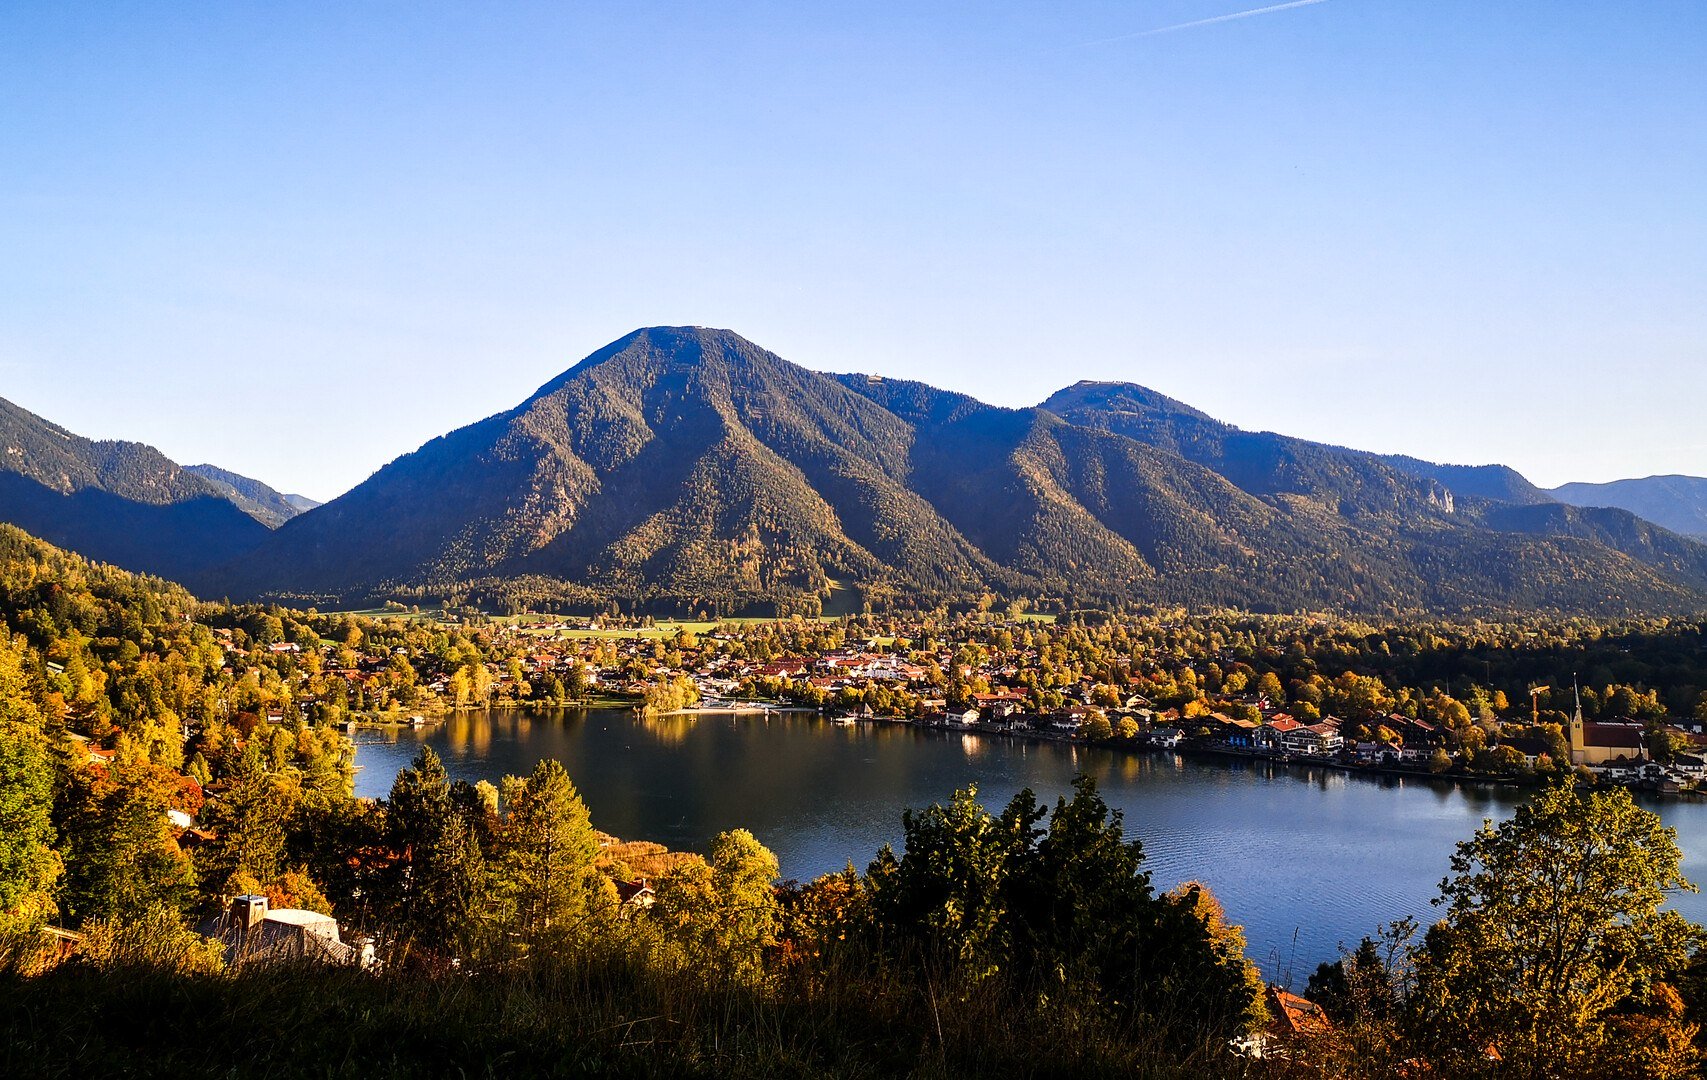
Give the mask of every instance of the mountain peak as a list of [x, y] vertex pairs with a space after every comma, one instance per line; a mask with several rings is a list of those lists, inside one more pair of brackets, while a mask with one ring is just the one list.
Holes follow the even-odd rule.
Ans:
[[595, 351], [538, 389], [523, 406], [554, 394], [577, 377], [597, 369], [617, 366], [635, 376], [666, 369], [680, 371], [722, 366], [770, 356], [768, 351], [730, 329], [686, 325], [680, 326], [658, 325], [633, 330]]
[[1058, 391], [1041, 404], [1040, 408], [1071, 419], [1070, 413], [1087, 408], [1114, 412], [1137, 413], [1163, 418], [1189, 418], [1193, 420], [1215, 422], [1212, 417], [1184, 403], [1144, 386], [1128, 382], [1114, 381], [1082, 380]]

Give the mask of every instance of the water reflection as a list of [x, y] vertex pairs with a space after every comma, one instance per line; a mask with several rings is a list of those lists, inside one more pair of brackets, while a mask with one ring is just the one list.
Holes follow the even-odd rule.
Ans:
[[713, 722], [709, 721], [697, 721], [689, 716], [677, 715], [658, 717], [639, 715], [636, 720], [637, 727], [646, 734], [661, 744], [667, 746], [679, 746], [685, 742], [695, 722]]
[[[899, 840], [901, 810], [947, 799], [955, 789], [975, 783], [986, 806], [999, 809], [1019, 788], [1029, 786], [1046, 805], [1067, 794], [1077, 771], [1090, 772], [1143, 845], [1155, 886], [1166, 889], [1188, 879], [1206, 880], [1247, 933], [1252, 954], [1272, 977], [1294, 964], [1299, 977], [1382, 923], [1409, 914], [1426, 920], [1454, 843], [1469, 837], [1485, 818], [1509, 816], [1519, 792], [1419, 778], [1378, 777], [1233, 759], [1189, 759], [1176, 754], [1142, 756], [1077, 746], [890, 725], [839, 725], [804, 715], [710, 715], [638, 719], [631, 711], [510, 710], [464, 713], [425, 728], [359, 731], [358, 793], [382, 797], [422, 741], [435, 746], [453, 776], [473, 780], [525, 774], [544, 756], [563, 761], [591, 808], [597, 826], [621, 836], [701, 851], [719, 830], [746, 826], [777, 853], [785, 875], [803, 878], [868, 862], [880, 844]], [[1707, 804], [1663, 803], [1656, 807], [1679, 831], [1690, 877], [1707, 880]], [[1677, 906], [1692, 918], [1707, 919], [1707, 899], [1685, 895]]]

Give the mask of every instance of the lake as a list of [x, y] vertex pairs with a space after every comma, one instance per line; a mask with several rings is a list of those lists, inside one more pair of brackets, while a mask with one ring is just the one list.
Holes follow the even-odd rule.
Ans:
[[[1384, 923], [1409, 914], [1426, 921], [1454, 845], [1472, 834], [1484, 818], [1509, 817], [1522, 792], [1423, 779], [1371, 777], [1324, 769], [1120, 751], [887, 724], [838, 725], [806, 714], [715, 714], [639, 720], [631, 711], [507, 709], [461, 713], [420, 729], [363, 729], [357, 733], [357, 794], [382, 798], [423, 741], [435, 748], [453, 777], [472, 781], [527, 774], [544, 757], [563, 761], [600, 829], [622, 837], [705, 853], [711, 836], [729, 828], [746, 827], [778, 855], [784, 877], [807, 879], [852, 863], [863, 870], [883, 842], [899, 842], [901, 810], [947, 800], [955, 789], [975, 784], [985, 806], [998, 811], [1020, 788], [1029, 787], [1051, 806], [1081, 771], [1094, 776], [1107, 803], [1123, 812], [1129, 833], [1142, 841], [1153, 882], [1161, 890], [1188, 880], [1206, 881], [1247, 935], [1250, 954], [1270, 980], [1302, 982], [1315, 965]], [[1668, 801], [1651, 805], [1678, 832], [1691, 880], [1707, 881], [1707, 803]], [[1675, 906], [1697, 922], [1707, 919], [1707, 901], [1685, 894]]]

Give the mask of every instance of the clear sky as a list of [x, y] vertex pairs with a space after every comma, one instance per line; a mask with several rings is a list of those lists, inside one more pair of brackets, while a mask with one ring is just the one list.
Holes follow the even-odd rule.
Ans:
[[1006, 405], [1032, 404], [1078, 378], [1139, 381], [1240, 425], [1457, 463], [1508, 462], [1543, 484], [1707, 469], [1707, 4], [1697, 0], [1316, 0], [1227, 20], [1261, 1], [886, 3], [145, 3], [12, 0], [0, 7], [0, 394], [81, 434], [150, 441], [184, 464], [206, 460], [324, 500], [435, 435], [510, 406], [588, 352], [640, 325], [694, 323], [732, 328], [806, 367], [916, 378]]

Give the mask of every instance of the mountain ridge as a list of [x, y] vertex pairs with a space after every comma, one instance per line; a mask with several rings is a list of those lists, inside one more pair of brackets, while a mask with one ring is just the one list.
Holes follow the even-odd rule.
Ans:
[[212, 483], [221, 489], [222, 495], [241, 509], [270, 528], [275, 528], [296, 515], [323, 504], [300, 495], [281, 493], [261, 481], [209, 464], [184, 465], [185, 470]]
[[[1006, 409], [910, 380], [816, 372], [792, 363], [725, 329], [651, 326], [626, 334], [563, 371], [513, 408], [447, 433], [396, 459], [340, 498], [285, 523], [252, 552], [209, 575], [222, 592], [306, 597], [463, 596], [509, 606], [539, 603], [595, 607], [613, 602], [685, 610], [818, 609], [844, 593], [873, 604], [967, 599], [985, 593], [1063, 604], [1186, 603], [1286, 610], [1327, 607], [1369, 611], [1697, 609], [1707, 594], [1707, 549], [1624, 514], [1512, 509], [1536, 504], [1453, 492], [1435, 466], [1240, 429], [1136, 384], [1077, 382], [1030, 409]], [[1525, 495], [1515, 480], [1470, 469], [1461, 475], [1499, 480], [1514, 499]]]
[[179, 465], [148, 444], [119, 440], [96, 440], [77, 435], [5, 399], [0, 399], [0, 517], [51, 543], [124, 568], [184, 581], [204, 571], [208, 565], [236, 558], [261, 541], [269, 527], [234, 500], [235, 491]]
[[1550, 490], [1550, 494], [1560, 501], [1581, 507], [1606, 506], [1623, 509], [1684, 535], [1707, 539], [1707, 478], [1675, 474], [1662, 474], [1641, 478], [1634, 478], [1602, 483], [1570, 483]]

